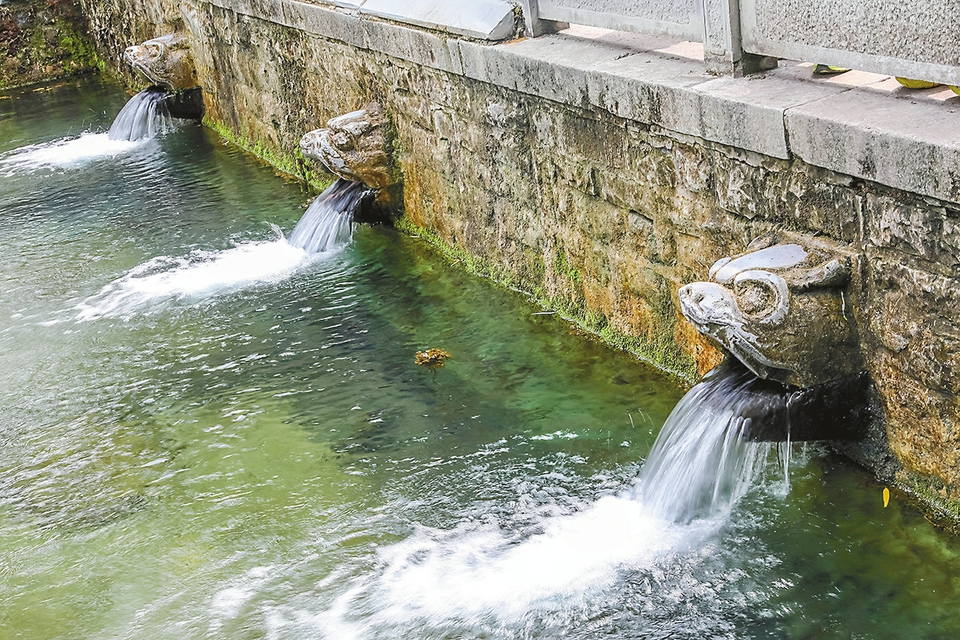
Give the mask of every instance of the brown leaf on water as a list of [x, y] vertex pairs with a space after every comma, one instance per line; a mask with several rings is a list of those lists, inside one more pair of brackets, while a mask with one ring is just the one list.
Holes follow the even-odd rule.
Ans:
[[425, 351], [416, 352], [416, 364], [427, 367], [434, 370], [443, 366], [446, 359], [450, 358], [450, 354], [442, 349], [432, 348]]

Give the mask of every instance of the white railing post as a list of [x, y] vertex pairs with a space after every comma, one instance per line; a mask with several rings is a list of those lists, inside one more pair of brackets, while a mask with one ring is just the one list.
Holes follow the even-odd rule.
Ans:
[[539, 8], [539, 0], [519, 0], [524, 19], [525, 27], [525, 35], [528, 37], [535, 37], [559, 31], [568, 27], [569, 23], [541, 19]]
[[704, 57], [706, 69], [709, 73], [720, 75], [730, 75], [739, 76], [777, 67], [776, 58], [745, 53], [742, 48], [740, 22], [739, 0], [701, 0], [704, 26]]

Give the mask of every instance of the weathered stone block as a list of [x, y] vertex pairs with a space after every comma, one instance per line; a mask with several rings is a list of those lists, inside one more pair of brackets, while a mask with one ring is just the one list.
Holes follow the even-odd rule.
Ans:
[[153, 84], [174, 91], [196, 88], [198, 84], [196, 69], [186, 36], [182, 33], [173, 33], [150, 39], [138, 45], [132, 45], [126, 48], [123, 55], [125, 61], [142, 74]]
[[327, 121], [327, 127], [307, 132], [301, 139], [299, 145], [305, 157], [320, 162], [331, 172], [346, 180], [358, 181], [375, 190], [383, 190], [399, 181], [393, 158], [394, 142], [394, 130], [378, 102], [370, 102], [363, 109], [338, 116]]
[[869, 242], [876, 247], [890, 249], [922, 261], [929, 268], [960, 276], [960, 227], [956, 214], [948, 216], [948, 209], [916, 201], [906, 201], [879, 194], [867, 194], [865, 200], [865, 215], [868, 222]]
[[731, 353], [759, 377], [801, 387], [811, 387], [857, 375], [863, 369], [859, 338], [851, 308], [847, 308], [844, 294], [850, 280], [853, 256], [835, 244], [802, 236], [773, 233], [759, 238], [750, 245], [746, 253], [723, 258], [710, 268], [708, 281], [690, 283], [680, 289], [678, 294], [683, 315], [717, 346]]

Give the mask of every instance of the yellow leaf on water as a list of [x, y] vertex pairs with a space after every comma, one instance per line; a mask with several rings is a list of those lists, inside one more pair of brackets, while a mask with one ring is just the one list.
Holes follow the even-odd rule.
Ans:
[[883, 505], [885, 509], [888, 506], [890, 497], [890, 492], [888, 488], [884, 488], [883, 491]]

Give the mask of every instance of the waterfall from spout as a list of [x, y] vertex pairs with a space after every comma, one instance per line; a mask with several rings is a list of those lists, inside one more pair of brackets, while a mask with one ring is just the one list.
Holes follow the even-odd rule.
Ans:
[[766, 406], [773, 402], [782, 402], [778, 397], [753, 394], [756, 376], [737, 363], [727, 362], [712, 370], [680, 400], [664, 424], [641, 474], [636, 491], [642, 504], [655, 515], [665, 520], [682, 523], [699, 518], [708, 518], [729, 512], [750, 487], [754, 475], [765, 462], [774, 444], [748, 441], [752, 421], [776, 415], [775, 407]]
[[166, 95], [166, 91], [159, 87], [153, 86], [143, 90], [131, 98], [120, 111], [114, 120], [108, 132], [108, 139], [113, 140], [134, 141], [152, 138], [167, 131], [172, 128], [173, 122], [168, 109], [163, 100]]
[[274, 240], [239, 243], [231, 248], [216, 250], [196, 250], [185, 256], [161, 256], [151, 259], [104, 286], [100, 292], [87, 298], [70, 311], [76, 321], [87, 321], [105, 317], [117, 317], [127, 320], [139, 313], [155, 311], [177, 301], [187, 304], [213, 296], [245, 288], [283, 280], [326, 253], [335, 251], [350, 241], [354, 214], [364, 198], [373, 193], [361, 183], [338, 180], [320, 195], [308, 208], [287, 241], [277, 227]]
[[362, 182], [338, 179], [319, 196], [310, 205], [290, 235], [289, 243], [310, 253], [319, 253], [333, 250], [349, 242], [352, 236], [354, 214], [364, 199], [372, 193]]

